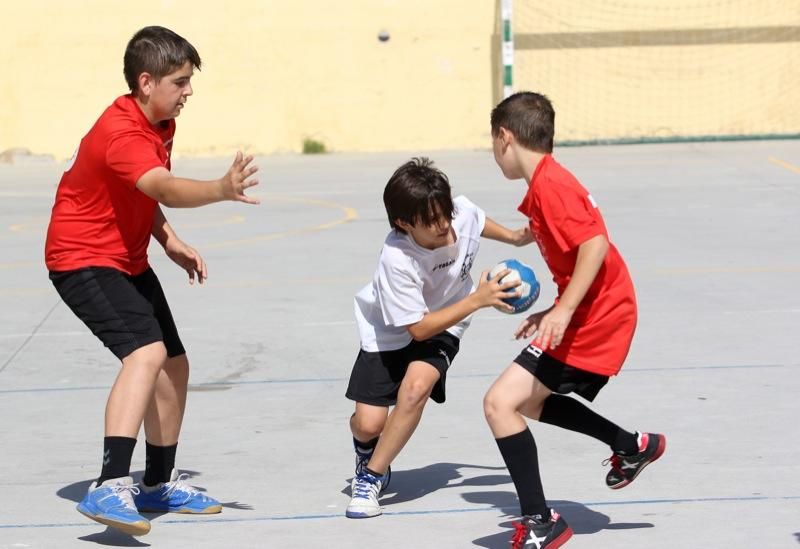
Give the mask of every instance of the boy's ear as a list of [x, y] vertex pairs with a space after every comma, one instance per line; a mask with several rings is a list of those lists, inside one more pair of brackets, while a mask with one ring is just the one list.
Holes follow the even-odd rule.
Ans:
[[399, 219], [395, 219], [394, 221], [395, 225], [399, 227], [405, 231], [408, 232], [410, 227], [412, 227], [413, 226], [404, 221]]
[[150, 73], [144, 72], [137, 77], [138, 91], [144, 95], [149, 97], [156, 82], [154, 77]]
[[498, 136], [504, 148], [511, 144], [514, 140], [514, 135], [507, 129], [501, 126], [498, 132]]

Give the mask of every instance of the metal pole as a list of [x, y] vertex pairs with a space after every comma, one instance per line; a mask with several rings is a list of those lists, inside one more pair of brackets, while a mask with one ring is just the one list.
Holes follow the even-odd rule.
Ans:
[[501, 8], [502, 30], [502, 52], [503, 74], [503, 97], [506, 98], [513, 93], [513, 54], [514, 50], [513, 37], [512, 22], [513, 0], [502, 0]]

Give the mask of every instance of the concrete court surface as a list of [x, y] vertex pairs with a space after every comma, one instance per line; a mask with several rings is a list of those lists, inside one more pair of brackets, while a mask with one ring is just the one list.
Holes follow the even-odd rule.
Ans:
[[[507, 548], [518, 507], [514, 490], [482, 415], [481, 398], [492, 381], [523, 346], [510, 337], [520, 319], [491, 310], [478, 311], [448, 378], [448, 402], [427, 407], [419, 429], [394, 464], [394, 479], [383, 501], [385, 516], [358, 521], [343, 518], [354, 464], [347, 421], [353, 405], [342, 396], [358, 345], [351, 296], [370, 279], [388, 226], [381, 199], [384, 183], [409, 154], [259, 157], [262, 205], [219, 204], [196, 210], [166, 210], [179, 236], [202, 251], [211, 274], [205, 287], [189, 286], [183, 273], [154, 245], [150, 258], [163, 283], [193, 365], [192, 387], [177, 463], [198, 485], [226, 504], [216, 516], [154, 515], [151, 534], [136, 539], [86, 520], [73, 509], [101, 465], [103, 407], [118, 367], [114, 359], [60, 301], [49, 283], [42, 259], [43, 237], [62, 164], [39, 161], [0, 166], [0, 473], [0, 548], [142, 547], [199, 548]], [[559, 148], [555, 155], [591, 190], [633, 274], [640, 305], [640, 326], [625, 369], [602, 392], [592, 407], [627, 428], [667, 433], [667, 454], [627, 488], [613, 492], [604, 486], [608, 449], [591, 438], [534, 423], [546, 495], [576, 531], [569, 548], [779, 548], [800, 546], [800, 440], [798, 426], [800, 295], [800, 140]], [[522, 181], [504, 181], [488, 150], [428, 153], [450, 177], [455, 194], [466, 194], [496, 220], [515, 228], [524, 222], [516, 208], [526, 188]], [[544, 286], [537, 308], [550, 305], [554, 287], [535, 246], [518, 250], [485, 240], [472, 275], [512, 256], [533, 264]], [[221, 176], [230, 159], [177, 159], [174, 172], [199, 179]], [[132, 465], [137, 477], [145, 464], [141, 434]]]

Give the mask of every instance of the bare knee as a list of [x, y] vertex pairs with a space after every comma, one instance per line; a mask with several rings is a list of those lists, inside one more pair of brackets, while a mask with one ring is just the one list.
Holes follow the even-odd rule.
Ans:
[[491, 424], [493, 420], [497, 417], [500, 403], [498, 401], [497, 395], [492, 391], [488, 391], [483, 397], [483, 414], [488, 422]]
[[158, 372], [164, 367], [167, 361], [167, 354], [166, 349], [161, 342], [151, 343], [135, 350], [123, 359], [123, 365], [134, 365], [138, 368], [146, 368]]
[[483, 414], [486, 418], [486, 420], [491, 425], [500, 418], [502, 418], [514, 413], [516, 411], [516, 407], [505, 399], [500, 391], [490, 389], [483, 398]]
[[385, 425], [386, 419], [386, 415], [370, 414], [371, 415], [355, 413], [351, 418], [350, 423], [352, 433], [356, 438], [365, 442], [373, 439], [381, 434]]
[[398, 395], [397, 407], [403, 409], [416, 409], [424, 407], [434, 386], [428, 380], [422, 379], [411, 379], [407, 381], [405, 379]]

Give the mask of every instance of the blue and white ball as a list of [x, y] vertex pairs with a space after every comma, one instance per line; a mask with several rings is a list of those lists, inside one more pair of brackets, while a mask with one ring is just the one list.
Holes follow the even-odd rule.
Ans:
[[509, 259], [501, 262], [491, 269], [489, 275], [489, 279], [493, 279], [503, 270], [508, 269], [511, 271], [499, 281], [504, 282], [520, 280], [521, 284], [509, 291], [518, 291], [522, 294], [518, 297], [504, 299], [503, 301], [513, 307], [514, 311], [509, 311], [496, 307], [499, 311], [511, 314], [516, 314], [526, 311], [535, 303], [539, 296], [540, 290], [540, 285], [531, 267], [515, 259]]

